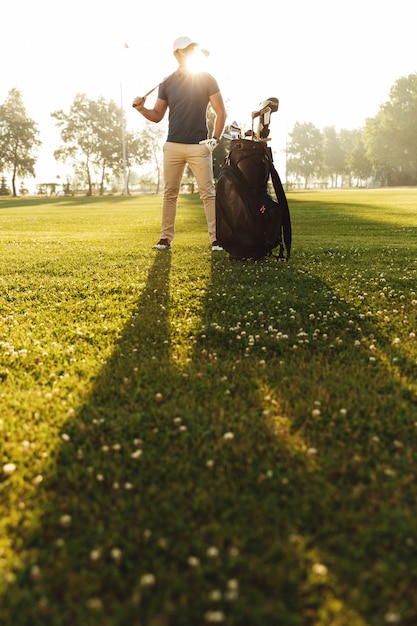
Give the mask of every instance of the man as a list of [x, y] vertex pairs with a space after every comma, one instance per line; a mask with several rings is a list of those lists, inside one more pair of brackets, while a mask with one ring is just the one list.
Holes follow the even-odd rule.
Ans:
[[[170, 249], [175, 232], [175, 221], [181, 181], [186, 165], [189, 165], [196, 179], [200, 196], [204, 205], [209, 235], [213, 251], [222, 250], [216, 239], [215, 198], [215, 188], [213, 180], [212, 153], [219, 142], [225, 126], [226, 112], [222, 96], [216, 80], [207, 72], [195, 73], [190, 72], [187, 65], [193, 55], [198, 44], [187, 37], [179, 37], [173, 43], [173, 52], [178, 64], [178, 69], [159, 84], [158, 96], [153, 109], [144, 108], [146, 97], [134, 98], [133, 105], [147, 120], [157, 123], [161, 121], [169, 108], [168, 136], [163, 148], [164, 178], [164, 192], [162, 212], [161, 238], [154, 248], [160, 250]], [[207, 109], [209, 101], [213, 107], [215, 118], [213, 137], [208, 140], [207, 117]]]

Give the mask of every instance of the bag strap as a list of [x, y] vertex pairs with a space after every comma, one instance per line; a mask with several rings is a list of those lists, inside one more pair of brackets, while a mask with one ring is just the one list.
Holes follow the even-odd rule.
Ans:
[[[283, 239], [285, 244], [287, 255], [287, 260], [289, 259], [291, 250], [292, 236], [292, 231], [290, 214], [287, 199], [278, 173], [274, 165], [271, 149], [264, 144], [270, 166], [270, 173], [274, 189], [278, 203], [281, 206], [283, 218], [283, 224], [282, 228], [283, 232]], [[281, 258], [282, 254], [280, 254]]]

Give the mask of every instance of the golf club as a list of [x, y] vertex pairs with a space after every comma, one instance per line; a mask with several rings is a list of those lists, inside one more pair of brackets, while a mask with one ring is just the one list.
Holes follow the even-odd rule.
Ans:
[[[159, 83], [151, 89], [145, 93], [145, 94], [141, 97], [145, 99], [148, 96], [158, 88], [160, 84], [161, 84], [165, 81], [167, 77], [164, 77], [160, 83]], [[135, 108], [135, 107], [132, 103], [132, 107]]]
[[279, 102], [277, 98], [272, 97], [260, 103], [260, 109], [256, 111], [252, 112], [252, 136], [254, 136], [253, 125], [255, 118], [260, 117], [259, 121], [258, 128], [256, 135], [256, 139], [259, 141], [268, 141], [269, 130], [270, 116], [272, 112], [276, 112], [278, 110]]

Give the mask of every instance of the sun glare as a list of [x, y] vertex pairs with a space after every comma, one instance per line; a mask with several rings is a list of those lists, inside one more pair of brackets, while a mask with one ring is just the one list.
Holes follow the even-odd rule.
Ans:
[[187, 67], [189, 72], [193, 73], [197, 73], [201, 72], [206, 71], [207, 61], [207, 57], [209, 56], [209, 52], [197, 46], [194, 50], [193, 54], [191, 54], [187, 61]]

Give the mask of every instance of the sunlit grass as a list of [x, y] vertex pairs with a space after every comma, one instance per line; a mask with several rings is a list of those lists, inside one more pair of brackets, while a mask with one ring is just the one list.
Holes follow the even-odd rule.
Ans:
[[187, 625], [221, 623], [238, 626], [305, 625], [379, 626], [392, 623], [412, 626], [417, 622], [415, 498], [417, 399], [417, 278], [415, 209], [416, 189], [304, 192], [288, 194], [295, 234], [291, 262], [230, 262], [225, 252], [212, 256], [200, 201], [194, 196], [182, 196], [172, 253], [157, 253], [150, 248], [159, 237], [160, 197], [0, 200], [0, 449], [1, 453], [0, 622], [8, 625]]

